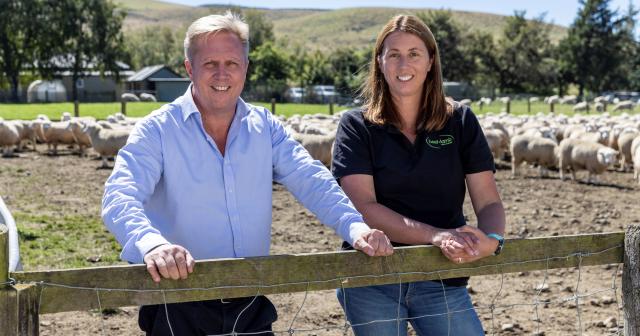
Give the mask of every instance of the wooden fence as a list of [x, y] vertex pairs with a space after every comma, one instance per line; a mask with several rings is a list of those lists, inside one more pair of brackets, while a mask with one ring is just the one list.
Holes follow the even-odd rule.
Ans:
[[199, 261], [193, 274], [186, 280], [153, 282], [143, 265], [128, 265], [29, 272], [7, 272], [8, 266], [6, 231], [0, 225], [0, 335], [38, 335], [39, 314], [117, 307], [251, 296], [262, 294], [301, 292], [347, 287], [505, 273], [619, 263], [623, 263], [624, 335], [640, 336], [640, 325], [638, 317], [640, 310], [640, 227], [630, 226], [626, 232], [507, 240], [502, 254], [472, 263], [459, 265], [449, 262], [436, 247], [420, 246], [397, 248], [392, 256], [371, 258], [357, 251], [351, 251]]

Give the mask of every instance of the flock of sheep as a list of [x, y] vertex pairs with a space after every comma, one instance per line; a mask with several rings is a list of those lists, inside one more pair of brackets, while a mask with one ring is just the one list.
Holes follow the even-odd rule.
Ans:
[[[511, 162], [512, 175], [517, 175], [520, 166], [525, 163], [537, 166], [541, 176], [548, 175], [551, 168], [558, 168], [561, 180], [567, 171], [571, 171], [571, 177], [575, 180], [577, 171], [587, 170], [589, 182], [595, 181], [595, 175], [600, 174], [611, 168], [627, 171], [633, 168], [635, 180], [640, 184], [640, 116], [625, 113], [614, 117], [605, 112], [597, 115], [575, 115], [570, 117], [560, 114], [539, 114], [526, 116], [516, 116], [502, 112], [498, 114], [488, 113], [478, 117], [489, 146], [496, 161], [506, 160]], [[51, 154], [56, 155], [58, 145], [70, 145], [82, 157], [90, 146], [102, 157], [102, 167], [108, 167], [107, 158], [115, 156], [120, 148], [124, 145], [133, 126], [140, 119], [127, 117], [119, 113], [98, 122], [92, 117], [73, 118], [66, 111], [59, 122], [53, 122], [43, 115], [30, 121], [19, 120], [5, 121], [0, 119], [0, 144], [4, 149], [4, 156], [11, 156], [14, 149], [22, 150], [26, 142], [37, 143], [46, 143]], [[286, 117], [277, 116], [294, 138], [301, 143], [314, 158], [330, 167], [333, 144], [341, 114], [333, 115], [320, 114]]]
[[565, 172], [570, 169], [572, 179], [576, 180], [576, 171], [584, 170], [588, 172], [587, 182], [595, 182], [596, 175], [604, 172], [609, 168], [616, 168], [622, 171], [634, 169], [634, 179], [640, 183], [640, 115], [631, 115], [624, 113], [618, 116], [611, 116], [607, 113], [587, 116], [578, 114], [571, 116], [538, 113], [534, 116], [515, 116], [502, 113], [498, 115], [489, 114], [478, 117], [495, 160], [506, 159], [509, 155], [513, 176], [517, 175], [519, 166], [524, 162], [538, 166], [541, 176], [547, 175], [550, 168], [558, 168], [560, 177], [563, 181]]
[[47, 143], [48, 152], [53, 155], [58, 155], [58, 145], [66, 145], [72, 147], [81, 157], [86, 155], [86, 149], [90, 147], [102, 157], [102, 167], [108, 167], [107, 159], [116, 155], [126, 142], [130, 132], [138, 118], [129, 118], [119, 113], [104, 120], [98, 121], [92, 117], [72, 118], [69, 112], [64, 112], [61, 117], [61, 121], [52, 121], [45, 115], [40, 115], [34, 120], [13, 120], [9, 121], [0, 119], [0, 145], [3, 149], [3, 157], [12, 156], [15, 149], [21, 151], [25, 149], [26, 144], [31, 143], [35, 152], [35, 143]]
[[[557, 104], [572, 105], [572, 110], [575, 112], [587, 112], [594, 110], [597, 112], [606, 112], [609, 105], [613, 105], [612, 112], [625, 111], [633, 111], [636, 106], [640, 104], [640, 100], [634, 102], [633, 100], [622, 100], [608, 96], [601, 96], [597, 97], [590, 102], [586, 100], [578, 103], [578, 97], [574, 95], [566, 95], [561, 97], [557, 95], [544, 97], [543, 102], [546, 104]], [[493, 100], [487, 97], [482, 97], [475, 103], [481, 107], [492, 104]], [[512, 98], [504, 96], [496, 99], [505, 105], [510, 102]], [[459, 102], [470, 107], [473, 102], [471, 99], [464, 99]], [[536, 103], [540, 101], [540, 97], [531, 97], [527, 99], [531, 103]]]

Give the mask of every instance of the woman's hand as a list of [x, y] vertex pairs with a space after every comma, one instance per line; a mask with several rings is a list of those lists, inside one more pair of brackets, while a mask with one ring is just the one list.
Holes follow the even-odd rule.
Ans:
[[496, 239], [488, 237], [483, 231], [473, 226], [466, 225], [455, 230], [461, 234], [467, 234], [472, 235], [477, 239], [476, 250], [478, 253], [474, 255], [470, 255], [466, 253], [461, 253], [459, 249], [453, 249], [449, 247], [453, 244], [448, 241], [444, 244], [447, 251], [446, 257], [456, 263], [467, 263], [475, 261], [485, 257], [493, 255], [498, 245], [498, 241]]
[[[456, 229], [438, 229], [432, 239], [432, 244], [439, 247], [445, 256], [453, 262], [460, 262], [457, 260], [468, 259], [478, 255], [479, 240], [473, 232], [469, 231], [470, 232], [459, 231]], [[465, 225], [466, 228], [469, 225]]]

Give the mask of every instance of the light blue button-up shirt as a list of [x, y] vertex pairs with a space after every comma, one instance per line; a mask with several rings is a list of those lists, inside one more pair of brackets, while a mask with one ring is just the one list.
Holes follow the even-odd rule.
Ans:
[[249, 105], [239, 98], [234, 117], [229, 130], [224, 157], [211, 137], [205, 132], [200, 114], [195, 104], [189, 87], [184, 95], [155, 111], [138, 123], [117, 156], [112, 174], [106, 182], [102, 206], [102, 216], [106, 225], [123, 247], [121, 258], [134, 263], [142, 263], [144, 254], [158, 245], [171, 243], [183, 246], [197, 259], [261, 256], [269, 254], [272, 213], [272, 184], [274, 180], [282, 184], [325, 224], [331, 227], [345, 240], [351, 243], [369, 228], [335, 181], [331, 174], [319, 161], [313, 160], [303, 147], [290, 137], [278, 120], [265, 108]]

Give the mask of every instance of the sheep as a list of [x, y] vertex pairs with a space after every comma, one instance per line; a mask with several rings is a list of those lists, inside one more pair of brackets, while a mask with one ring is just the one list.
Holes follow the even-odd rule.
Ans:
[[634, 169], [634, 180], [638, 180], [638, 184], [640, 184], [640, 136], [637, 136], [633, 141], [631, 146], [633, 163]]
[[529, 100], [530, 103], [534, 103], [539, 102], [540, 98], [539, 100], [539, 97], [530, 97]]
[[462, 105], [468, 106], [471, 106], [472, 100], [470, 99], [463, 99], [458, 102]]
[[156, 97], [152, 94], [148, 93], [141, 93], [139, 96], [140, 100], [144, 102], [155, 102], [157, 101]]
[[71, 120], [72, 116], [71, 118], [71, 113], [69, 112], [63, 112], [61, 116], [60, 121], [67, 121]]
[[22, 120], [14, 120], [13, 122], [17, 128], [20, 138], [20, 142], [18, 146], [18, 150], [21, 151], [24, 149], [24, 143], [29, 140], [33, 145], [33, 150], [36, 151], [36, 135], [34, 130], [32, 121]]
[[510, 149], [512, 160], [512, 176], [516, 177], [517, 169], [524, 161], [533, 164], [537, 164], [539, 168], [539, 176], [547, 176], [549, 168], [557, 166], [557, 158], [556, 153], [557, 149], [557, 145], [553, 140], [536, 136], [524, 135], [517, 135], [511, 139]]
[[64, 144], [73, 145], [76, 143], [72, 132], [68, 128], [68, 122], [46, 122], [42, 124], [42, 129], [45, 141], [53, 147], [53, 155], [57, 155], [57, 146], [60, 144]]
[[570, 104], [572, 105], [577, 103], [577, 96], [573, 95], [565, 95], [564, 97], [560, 99], [560, 103], [563, 104]]
[[627, 101], [621, 101], [617, 103], [616, 104], [613, 109], [613, 112], [615, 112], [619, 110], [629, 110], [629, 111], [633, 110], [634, 106], [634, 103], [631, 101], [629, 100], [625, 100]]
[[97, 123], [89, 123], [83, 127], [82, 131], [87, 134], [90, 138], [92, 146], [97, 153], [101, 156], [102, 162], [101, 168], [109, 168], [107, 161], [107, 157], [112, 157], [116, 156], [119, 150], [126, 144], [130, 131], [129, 129], [105, 129]]
[[511, 100], [511, 98], [507, 96], [505, 96], [500, 98], [499, 97], [499, 101], [504, 104], [506, 104], [510, 102]]
[[298, 133], [293, 133], [293, 138], [301, 144], [309, 153], [314, 159], [318, 160], [328, 167], [331, 165], [333, 146], [335, 140], [336, 132], [334, 131], [326, 135], [318, 135]]
[[[592, 183], [592, 175], [596, 174], [600, 174], [616, 162], [618, 155], [618, 151], [604, 145], [585, 141], [577, 139], [564, 139], [560, 144], [558, 150], [558, 155], [561, 180], [564, 180], [564, 173], [565, 169], [571, 168], [571, 176], [572, 180], [576, 180], [576, 172], [579, 170], [588, 170], [588, 183]], [[593, 180], [595, 183], [595, 175]]]
[[560, 98], [558, 95], [555, 95], [546, 97], [545, 96], [544, 103], [549, 104], [556, 104], [560, 102]]
[[499, 160], [503, 158], [503, 153], [508, 150], [509, 144], [509, 138], [507, 134], [499, 129], [487, 129], [483, 131], [483, 132], [493, 156], [495, 160]]
[[82, 130], [85, 125], [91, 121], [84, 121], [80, 119], [73, 119], [68, 122], [68, 127], [71, 131], [73, 135], [75, 140], [79, 147], [79, 156], [81, 157], [85, 156], [85, 149], [91, 146], [91, 140], [89, 136], [85, 133]]
[[13, 146], [19, 145], [20, 141], [20, 136], [19, 131], [14, 122], [4, 121], [0, 121], [0, 145], [3, 149], [3, 157], [9, 157], [13, 155]]
[[594, 106], [596, 111], [599, 112], [604, 112], [605, 110], [605, 105], [601, 102], [596, 102]]
[[631, 157], [632, 153], [631, 149], [632, 143], [636, 137], [640, 134], [638, 131], [628, 131], [620, 134], [618, 138], [617, 143], [620, 153], [620, 167], [621, 165], [620, 171], [626, 171], [627, 164], [631, 164], [633, 162]]
[[588, 106], [587, 102], [582, 102], [575, 104], [572, 108], [574, 112], [583, 111], [587, 111]]
[[123, 93], [121, 96], [121, 101], [126, 102], [138, 102], [141, 100], [135, 94], [131, 93]]

